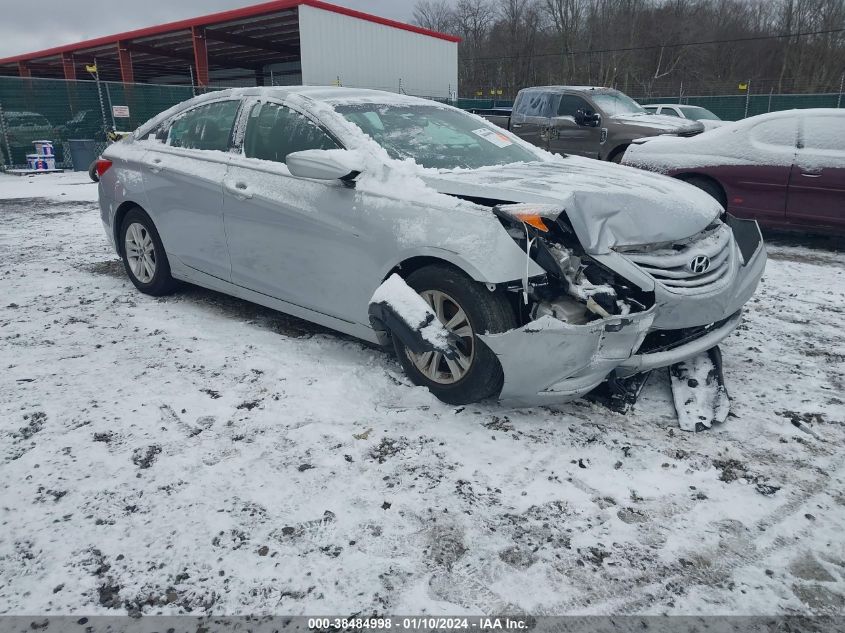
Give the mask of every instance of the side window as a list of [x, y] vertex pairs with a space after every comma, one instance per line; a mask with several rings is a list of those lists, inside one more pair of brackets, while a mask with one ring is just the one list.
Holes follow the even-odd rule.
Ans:
[[586, 100], [577, 96], [564, 94], [561, 98], [557, 111], [557, 116], [568, 116], [575, 117], [578, 110], [588, 111], [592, 111], [593, 109]]
[[802, 147], [811, 150], [833, 150], [842, 152], [843, 144], [845, 137], [845, 116], [803, 116]]
[[773, 119], [761, 122], [754, 126], [750, 132], [750, 139], [754, 145], [766, 147], [776, 150], [791, 149], [796, 148], [797, 122], [796, 116], [786, 116]]
[[170, 127], [167, 142], [170, 146], [191, 149], [228, 151], [233, 126], [240, 103], [237, 99], [209, 104], [195, 108], [184, 113], [173, 121]]
[[680, 117], [680, 115], [676, 109], [672, 108], [664, 107], [665, 108], [661, 108], [660, 114], [663, 115], [667, 116]]
[[555, 102], [559, 96], [555, 94], [551, 93], [536, 91], [529, 91], [522, 94], [519, 99], [517, 113], [524, 116], [532, 116], [551, 117], [555, 111]]
[[244, 153], [247, 157], [284, 163], [289, 153], [312, 149], [339, 149], [338, 144], [318, 126], [306, 117], [284, 106], [270, 103], [258, 103], [253, 109], [248, 120], [244, 145]]

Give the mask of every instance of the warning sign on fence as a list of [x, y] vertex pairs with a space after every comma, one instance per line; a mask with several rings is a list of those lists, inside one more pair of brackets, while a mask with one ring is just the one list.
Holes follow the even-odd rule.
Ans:
[[130, 111], [128, 106], [114, 105], [113, 107], [112, 105], [113, 115], [116, 118], [130, 118]]

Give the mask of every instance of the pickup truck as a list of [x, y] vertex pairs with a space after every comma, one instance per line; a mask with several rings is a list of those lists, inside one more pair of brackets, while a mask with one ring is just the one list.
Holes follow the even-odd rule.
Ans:
[[518, 94], [511, 110], [503, 108], [473, 111], [491, 122], [511, 131], [525, 140], [554, 153], [575, 154], [619, 163], [632, 140], [659, 135], [694, 136], [705, 130], [701, 122], [651, 114], [630, 97], [614, 89], [598, 87], [560, 86], [545, 86], [522, 89]]

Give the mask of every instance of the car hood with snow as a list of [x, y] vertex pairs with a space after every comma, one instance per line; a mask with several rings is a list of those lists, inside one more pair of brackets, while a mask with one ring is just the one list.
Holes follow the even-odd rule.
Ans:
[[526, 163], [470, 170], [441, 171], [435, 175], [424, 175], [423, 180], [438, 192], [470, 199], [492, 199], [503, 202], [537, 203], [559, 205], [572, 224], [585, 250], [592, 253], [604, 253], [615, 247], [680, 240], [699, 233], [719, 216], [721, 208], [710, 196], [685, 183], [646, 172], [579, 157], [570, 156], [548, 162]]

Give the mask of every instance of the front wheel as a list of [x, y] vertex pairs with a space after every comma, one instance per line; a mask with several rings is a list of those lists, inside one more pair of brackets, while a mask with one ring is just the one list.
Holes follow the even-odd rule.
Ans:
[[137, 207], [128, 211], [123, 220], [120, 232], [121, 253], [126, 272], [133, 284], [143, 293], [155, 296], [170, 294], [177, 286], [171, 275], [169, 263], [160, 238], [153, 222], [146, 212]]
[[96, 160], [90, 164], [88, 171], [89, 178], [95, 183], [99, 183], [99, 176], [96, 169], [97, 165], [97, 161]]
[[407, 349], [397, 337], [392, 337], [397, 357], [405, 372], [415, 384], [427, 387], [437, 398], [449, 404], [459, 405], [475, 402], [498, 394], [503, 384], [502, 368], [495, 354], [478, 338], [478, 334], [504, 332], [517, 326], [515, 313], [501, 290], [490, 292], [485, 285], [474, 281], [454, 268], [443, 265], [433, 265], [414, 271], [405, 282], [423, 297], [445, 327], [459, 338], [457, 358], [449, 359], [439, 352], [415, 353]]

